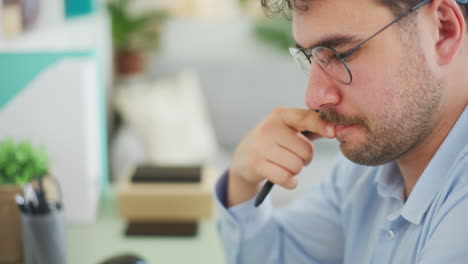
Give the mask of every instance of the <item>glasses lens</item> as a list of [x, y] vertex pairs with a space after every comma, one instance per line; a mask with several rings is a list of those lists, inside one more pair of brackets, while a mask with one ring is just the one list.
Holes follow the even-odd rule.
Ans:
[[336, 80], [344, 84], [351, 84], [351, 76], [350, 72], [344, 63], [332, 49], [324, 47], [317, 47], [312, 50], [312, 55], [314, 59], [321, 67], [325, 71]]
[[309, 75], [310, 67], [311, 63], [308, 57], [303, 51], [296, 48], [291, 47], [289, 50], [294, 60], [300, 67], [303, 72], [307, 75]]

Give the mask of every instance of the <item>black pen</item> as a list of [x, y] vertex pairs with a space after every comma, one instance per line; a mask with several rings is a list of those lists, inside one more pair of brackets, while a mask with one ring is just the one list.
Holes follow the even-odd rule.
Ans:
[[38, 197], [38, 202], [37, 213], [40, 214], [46, 214], [50, 212], [50, 209], [48, 203], [46, 199], [46, 195], [45, 190], [43, 184], [43, 179], [44, 178], [40, 177], [38, 179], [38, 185], [39, 189], [36, 193], [37, 199]]
[[[264, 200], [268, 194], [271, 190], [274, 185], [275, 184], [268, 180], [264, 185], [259, 193], [256, 198], [255, 203], [255, 207], [258, 207]], [[309, 131], [303, 131], [301, 132], [306, 138], [309, 133]]]

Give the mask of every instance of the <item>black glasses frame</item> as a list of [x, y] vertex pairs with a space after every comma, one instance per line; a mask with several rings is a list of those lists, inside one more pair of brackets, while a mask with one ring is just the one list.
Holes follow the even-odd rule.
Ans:
[[312, 63], [311, 57], [313, 57], [312, 53], [314, 49], [320, 48], [324, 48], [332, 51], [335, 55], [343, 64], [348, 72], [351, 80], [347, 83], [341, 82], [347, 85], [351, 84], [353, 77], [350, 69], [345, 60], [346, 57], [350, 55], [361, 47], [373, 38], [382, 32], [389, 27], [396, 23], [416, 10], [425, 4], [430, 2], [433, 0], [424, 0], [396, 18], [388, 24], [372, 35], [355, 46], [346, 51], [341, 53], [330, 47], [326, 47], [318, 46], [310, 48], [303, 48], [291, 47], [291, 48], [302, 52], [306, 57], [309, 61], [309, 63]]

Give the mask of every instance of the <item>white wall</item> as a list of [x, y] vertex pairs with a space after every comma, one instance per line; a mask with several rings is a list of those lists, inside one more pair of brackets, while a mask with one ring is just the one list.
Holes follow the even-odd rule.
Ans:
[[257, 41], [252, 33], [251, 26], [247, 20], [219, 23], [212, 23], [187, 20], [176, 20], [169, 22], [165, 30], [160, 55], [154, 59], [153, 72], [156, 76], [162, 76], [176, 72], [185, 67], [193, 68], [198, 72], [218, 138], [221, 144], [229, 148], [234, 147], [244, 134], [268, 114], [274, 107], [285, 106], [305, 107], [304, 98], [306, 77], [293, 62], [288, 53], [279, 51]]

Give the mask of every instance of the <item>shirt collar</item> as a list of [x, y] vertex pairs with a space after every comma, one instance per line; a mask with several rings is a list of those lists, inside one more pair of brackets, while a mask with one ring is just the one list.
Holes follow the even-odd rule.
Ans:
[[407, 220], [418, 225], [431, 204], [434, 198], [440, 189], [443, 182], [446, 178], [451, 167], [459, 154], [468, 143], [468, 137], [466, 137], [466, 131], [468, 131], [468, 107], [466, 107], [451, 130], [418, 180], [403, 208], [401, 214]]
[[404, 191], [403, 181], [398, 167], [395, 162], [390, 162], [383, 165], [381, 165], [377, 172], [375, 179], [375, 183], [377, 184], [377, 192], [381, 197], [386, 198], [395, 198], [403, 202], [403, 197], [402, 188]]

